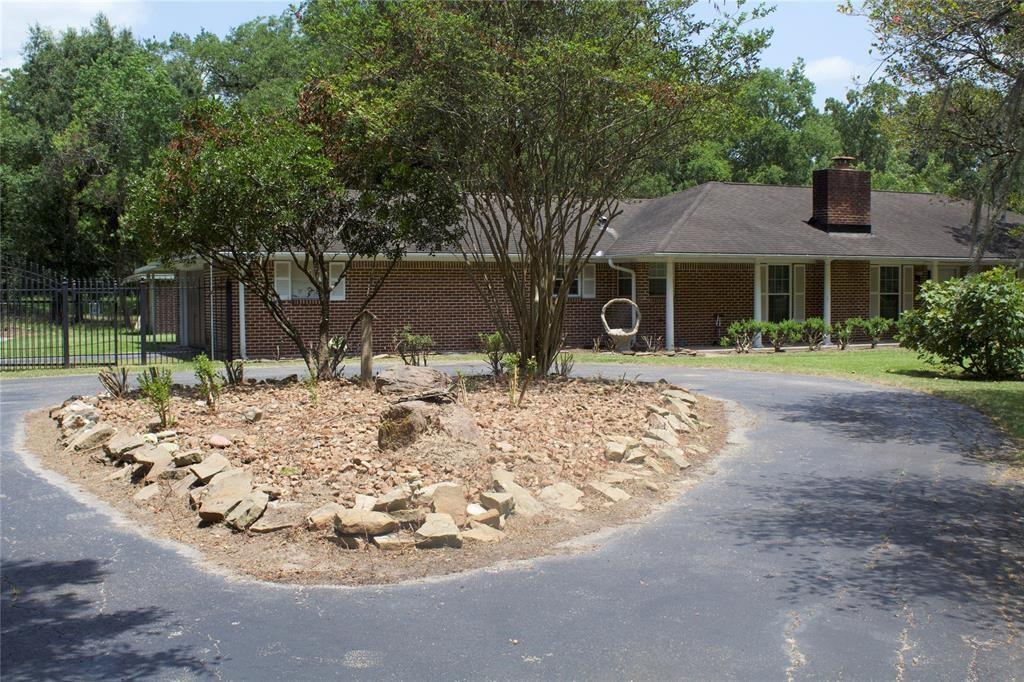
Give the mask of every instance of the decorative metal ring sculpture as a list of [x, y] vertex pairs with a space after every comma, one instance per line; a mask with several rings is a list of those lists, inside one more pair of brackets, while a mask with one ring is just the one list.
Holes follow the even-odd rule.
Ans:
[[[632, 300], [628, 298], [614, 298], [605, 303], [601, 311], [601, 319], [605, 332], [614, 341], [616, 351], [622, 352], [630, 350], [631, 344], [633, 340], [638, 332], [641, 319], [641, 313], [638, 305]], [[611, 328], [606, 318], [606, 311], [612, 304], [625, 303], [631, 305], [636, 312], [636, 317], [635, 322], [632, 328], [628, 330], [617, 328]]]

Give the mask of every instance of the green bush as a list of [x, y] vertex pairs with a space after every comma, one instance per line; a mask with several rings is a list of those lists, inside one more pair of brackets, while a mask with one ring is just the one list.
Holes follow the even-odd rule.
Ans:
[[427, 357], [433, 350], [435, 345], [431, 336], [423, 334], [415, 334], [410, 325], [405, 325], [402, 329], [396, 332], [393, 339], [394, 346], [405, 364], [414, 366], [427, 365]]
[[904, 313], [900, 320], [898, 339], [903, 346], [917, 351], [924, 359], [942, 365], [959, 367], [967, 374], [983, 378], [1011, 378], [1024, 376], [1024, 283], [1008, 268], [997, 268], [985, 272], [941, 282], [927, 281], [921, 287], [918, 307]]
[[876, 316], [866, 320], [862, 320], [859, 326], [864, 330], [865, 334], [870, 338], [871, 348], [876, 348], [880, 340], [895, 327], [895, 322], [887, 318]]
[[506, 346], [503, 336], [500, 332], [496, 331], [492, 333], [478, 333], [478, 338], [481, 349], [486, 356], [494, 377], [500, 377], [503, 371], [503, 359], [506, 354]]
[[172, 385], [172, 374], [167, 368], [159, 370], [151, 366], [147, 371], [143, 372], [138, 379], [141, 395], [155, 410], [159, 418], [161, 427], [166, 427], [172, 425], [173, 421], [170, 415], [170, 405]]
[[826, 336], [830, 334], [831, 330], [830, 325], [827, 325], [822, 318], [813, 317], [806, 319], [802, 325], [803, 337], [810, 351], [815, 351], [820, 350], [821, 346], [824, 341]]
[[858, 317], [854, 317], [833, 325], [832, 334], [832, 340], [839, 350], [847, 350], [852, 337], [856, 330], [863, 326], [864, 320]]
[[762, 329], [762, 334], [769, 342], [772, 346], [775, 352], [781, 352], [784, 345], [791, 344], [801, 339], [803, 334], [803, 329], [801, 324], [793, 320], [786, 320], [776, 323], [761, 323]]
[[202, 397], [212, 411], [216, 411], [216, 403], [222, 385], [221, 380], [216, 371], [214, 364], [205, 353], [200, 353], [193, 360], [193, 367], [199, 390]]
[[755, 337], [759, 334], [763, 334], [765, 330], [766, 324], [761, 321], [749, 320], [738, 320], [733, 322], [727, 327], [725, 337], [724, 335], [719, 343], [723, 346], [733, 345], [737, 353], [748, 353], [752, 347]]

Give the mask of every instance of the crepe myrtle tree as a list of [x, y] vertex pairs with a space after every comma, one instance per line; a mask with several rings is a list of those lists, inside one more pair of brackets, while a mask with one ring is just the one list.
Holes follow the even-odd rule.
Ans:
[[[166, 260], [196, 256], [228, 273], [262, 301], [281, 330], [294, 343], [313, 378], [332, 378], [345, 351], [345, 340], [407, 248], [430, 252], [458, 238], [456, 199], [437, 173], [406, 164], [394, 139], [372, 138], [366, 130], [346, 132], [345, 149], [364, 151], [341, 165], [326, 155], [315, 112], [300, 104], [292, 113], [271, 115], [229, 111], [217, 104], [203, 104], [188, 113], [177, 136], [133, 194], [129, 218], [150, 237], [158, 253]], [[315, 336], [306, 338], [274, 285], [273, 259], [283, 254], [308, 279], [320, 311]], [[345, 279], [357, 257], [372, 259], [379, 265], [345, 334], [334, 333], [330, 293]]]
[[740, 30], [744, 15], [701, 20], [690, 11], [696, 0], [567, 1], [554, 3], [417, 0], [402, 3], [310, 2], [303, 5], [304, 31], [336, 53], [346, 55], [343, 69], [324, 80], [346, 96], [359, 91], [370, 101], [381, 98], [418, 121], [436, 156], [432, 161], [459, 189], [469, 235], [462, 243], [473, 279], [504, 338], [509, 340], [525, 368], [531, 362], [541, 374], [548, 371], [563, 342], [562, 324], [571, 284], [587, 260], [596, 255], [601, 240], [653, 158], [703, 130], [716, 106], [754, 65], [767, 34]]

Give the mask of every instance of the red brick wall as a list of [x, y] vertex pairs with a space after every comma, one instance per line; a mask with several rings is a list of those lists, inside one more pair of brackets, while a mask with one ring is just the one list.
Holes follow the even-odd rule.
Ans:
[[178, 310], [179, 292], [179, 286], [177, 280], [170, 281], [161, 280], [154, 284], [156, 314], [155, 319], [155, 333], [160, 334], [176, 334], [179, 330], [179, 314]]
[[[460, 262], [432, 261], [404, 262], [394, 269], [369, 307], [378, 318], [374, 326], [374, 352], [392, 352], [394, 334], [408, 323], [416, 333], [431, 335], [439, 351], [477, 350], [479, 333], [493, 332], [496, 328], [491, 314], [475, 287], [466, 266]], [[595, 338], [604, 333], [599, 318], [602, 303], [615, 296], [618, 275], [604, 264], [595, 264], [596, 299], [572, 298], [567, 303], [563, 332], [569, 347], [591, 347]], [[278, 327], [260, 300], [247, 292], [246, 311], [246, 344], [249, 358], [292, 357], [296, 352], [292, 343]], [[346, 332], [368, 289], [374, 271], [368, 264], [356, 263], [349, 273], [346, 284], [346, 300], [332, 303], [331, 331], [338, 335]], [[312, 340], [319, 320], [319, 304], [315, 301], [289, 301], [284, 304], [290, 320], [296, 321], [305, 336]]]
[[752, 318], [754, 313], [754, 267], [752, 263], [676, 263], [675, 282], [675, 332], [677, 345], [696, 346], [717, 345], [721, 336], [714, 323], [716, 314], [721, 314], [721, 334], [735, 320]]
[[838, 226], [849, 225], [855, 226], [870, 225], [870, 207], [871, 203], [870, 172], [856, 169], [827, 168], [814, 171], [812, 175], [812, 204], [813, 218], [816, 225], [823, 228], [832, 225]]

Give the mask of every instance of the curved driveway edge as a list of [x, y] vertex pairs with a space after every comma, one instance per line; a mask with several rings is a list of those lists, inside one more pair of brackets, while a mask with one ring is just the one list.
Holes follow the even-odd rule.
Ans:
[[825, 378], [651, 366], [590, 366], [579, 371], [674, 381], [743, 406], [756, 417], [744, 453], [717, 461], [719, 472], [702, 480], [663, 515], [618, 533], [594, 553], [541, 559], [516, 570], [472, 573], [435, 582], [348, 590], [254, 585], [202, 570], [174, 549], [119, 526], [34, 473], [15, 450], [15, 434], [25, 412], [79, 393], [99, 390], [94, 376], [4, 381], [0, 383], [2, 570], [0, 675], [7, 678], [306, 679], [805, 679], [1015, 679], [1024, 675], [1024, 583], [1024, 494], [1020, 488], [994, 483], [999, 467], [964, 456], [975, 447], [997, 447], [1000, 439], [981, 415], [956, 403], [911, 392]]

